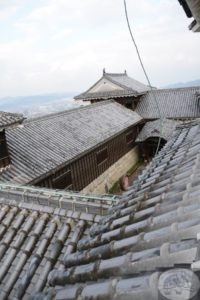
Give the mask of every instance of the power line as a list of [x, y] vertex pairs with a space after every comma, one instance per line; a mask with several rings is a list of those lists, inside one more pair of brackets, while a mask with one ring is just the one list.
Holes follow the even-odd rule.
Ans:
[[126, 0], [124, 0], [124, 5], [126, 20], [129, 31], [131, 38], [132, 41], [136, 50], [139, 61], [145, 76], [151, 91], [155, 102], [158, 113], [160, 120], [160, 134], [159, 138], [155, 155], [158, 153], [161, 141], [162, 128], [163, 126], [162, 117], [158, 102], [155, 95], [154, 91], [149, 78], [148, 76], [142, 60], [140, 52], [134, 37], [133, 34], [130, 24], [128, 14]]

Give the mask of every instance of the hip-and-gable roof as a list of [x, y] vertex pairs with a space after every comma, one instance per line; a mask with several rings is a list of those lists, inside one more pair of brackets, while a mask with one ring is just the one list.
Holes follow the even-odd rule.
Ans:
[[85, 101], [95, 99], [106, 99], [124, 97], [129, 97], [131, 96], [136, 97], [145, 93], [151, 89], [146, 85], [128, 76], [126, 72], [124, 73], [108, 73], [104, 72], [102, 77], [91, 87], [85, 92], [75, 97], [74, 96], [75, 100], [83, 100]]

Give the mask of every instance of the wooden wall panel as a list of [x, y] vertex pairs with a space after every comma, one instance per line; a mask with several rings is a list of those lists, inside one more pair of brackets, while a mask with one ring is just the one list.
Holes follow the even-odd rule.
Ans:
[[6, 167], [6, 166], [10, 164], [10, 161], [7, 145], [5, 133], [5, 130], [1, 130], [3, 131], [0, 131], [0, 168]]
[[[57, 179], [65, 173], [70, 170], [71, 171], [72, 185], [69, 187], [75, 191], [79, 191], [81, 190], [100, 175], [135, 146], [135, 139], [137, 135], [137, 126], [133, 126], [121, 134], [106, 142], [77, 160], [66, 166], [54, 174], [50, 176], [41, 182], [40, 181], [37, 185], [48, 187], [56, 186]], [[103, 149], [107, 149], [107, 154], [108, 154], [107, 158], [102, 162], [98, 164], [98, 155]], [[129, 136], [132, 131], [133, 136], [133, 140], [128, 139], [127, 143], [127, 133]]]

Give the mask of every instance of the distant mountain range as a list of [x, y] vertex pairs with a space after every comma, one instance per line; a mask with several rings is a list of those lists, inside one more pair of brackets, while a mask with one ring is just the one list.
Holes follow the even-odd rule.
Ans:
[[25, 106], [29, 107], [33, 105], [38, 105], [50, 102], [57, 100], [69, 98], [73, 98], [73, 94], [71, 93], [52, 93], [50, 94], [45, 94], [30, 96], [22, 96], [6, 97], [0, 98], [0, 109], [9, 108], [15, 108], [20, 106], [27, 107]]
[[[74, 95], [78, 94], [78, 92], [74, 93], [55, 93], [39, 95], [31, 96], [24, 96], [8, 97], [0, 98], [0, 111], [7, 111], [12, 112], [23, 113], [25, 117], [34, 117], [65, 110], [70, 109], [84, 105], [88, 104], [81, 101], [76, 101], [73, 99]], [[200, 79], [192, 81], [186, 82], [182, 82], [168, 85], [160, 88], [177, 88], [195, 86], [200, 86]]]
[[80, 101], [76, 101], [73, 99], [74, 93], [55, 93], [53, 94], [49, 94], [30, 96], [26, 96], [8, 97], [0, 98], [0, 111], [7, 111], [12, 112], [23, 113], [25, 117], [33, 117], [47, 114], [57, 112], [64, 110], [71, 109], [84, 104]]
[[196, 86], [200, 86], [200, 79], [196, 80], [187, 82], [183, 82], [172, 84], [162, 87], [163, 88], [178, 88]]

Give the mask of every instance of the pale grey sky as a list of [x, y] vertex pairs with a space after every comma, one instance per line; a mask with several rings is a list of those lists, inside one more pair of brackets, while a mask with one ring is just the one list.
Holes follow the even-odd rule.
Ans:
[[[108, 72], [123, 72], [125, 68], [129, 75], [145, 83], [145, 79], [140, 66], [128, 32], [124, 14], [123, 0], [12, 0], [0, 0], [0, 97], [57, 92], [80, 92], [85, 90], [101, 76], [104, 66]], [[188, 81], [200, 78], [199, 70], [200, 64], [200, 35], [191, 32], [186, 28], [190, 22], [186, 17], [183, 10], [177, 0], [127, 0], [130, 22], [147, 70], [154, 86], [163, 86], [173, 82]]]

